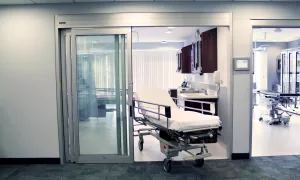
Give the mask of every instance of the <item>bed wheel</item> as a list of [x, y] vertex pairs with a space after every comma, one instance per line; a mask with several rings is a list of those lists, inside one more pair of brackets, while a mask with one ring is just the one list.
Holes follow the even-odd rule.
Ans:
[[139, 140], [138, 143], [139, 150], [142, 151], [143, 149], [143, 143], [145, 143], [141, 140]]
[[165, 158], [163, 162], [163, 167], [166, 172], [170, 172], [171, 170], [171, 159]]
[[[202, 167], [204, 164], [204, 159], [196, 159], [195, 162], [195, 166], [198, 167]], [[198, 153], [195, 155], [199, 155], [202, 153]]]
[[260, 116], [259, 121], [262, 121], [264, 119], [261, 117]]

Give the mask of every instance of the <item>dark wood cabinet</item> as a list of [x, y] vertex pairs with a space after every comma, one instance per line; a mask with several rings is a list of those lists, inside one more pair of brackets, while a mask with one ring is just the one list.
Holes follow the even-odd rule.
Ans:
[[[181, 53], [177, 53], [178, 62], [178, 66], [177, 71], [183, 73], [212, 73], [218, 69], [218, 62], [217, 55], [218, 57], [217, 46], [217, 28], [215, 28], [208, 31], [202, 32], [201, 37], [201, 41], [197, 41], [197, 42], [190, 45], [186, 46], [181, 49]], [[201, 67], [201, 72], [200, 69], [200, 65]]]
[[[194, 102], [186, 101], [185, 100], [184, 105], [185, 107], [189, 107], [194, 108], [201, 109], [203, 108], [205, 110], [210, 111], [211, 106], [208, 104], [203, 104]], [[218, 110], [217, 112], [218, 106], [218, 102], [217, 104], [218, 99], [216, 98], [213, 98], [209, 99], [191, 99], [189, 100], [198, 101], [211, 102], [215, 103], [215, 113], [216, 117], [218, 114]], [[192, 111], [202, 113], [201, 111], [197, 110], [195, 110], [186, 108], [183, 110], [188, 111]], [[203, 112], [203, 114], [212, 115], [212, 114], [207, 112]]]
[[202, 73], [212, 73], [218, 69], [217, 52], [217, 28], [215, 28], [208, 31], [203, 32], [201, 35], [201, 61]]
[[[214, 106], [212, 106], [208, 104], [204, 104], [195, 102], [187, 101], [184, 99], [179, 98], [177, 103], [179, 106], [183, 106], [185, 107], [184, 110], [187, 111], [192, 111], [200, 113], [203, 113], [199, 110], [189, 109], [188, 107], [200, 109], [204, 108], [202, 109], [209, 111], [214, 110], [216, 117], [218, 114], [218, 98], [212, 98], [206, 99], [208, 98], [202, 99], [190, 99], [188, 100], [197, 101], [210, 102], [214, 103]], [[212, 115], [214, 114], [207, 112], [203, 112], [204, 113], [202, 114]], [[215, 109], [210, 109], [213, 108]]]
[[181, 68], [182, 70], [181, 66], [182, 67], [181, 63], [182, 65], [182, 53], [177, 53], [177, 72], [181, 72]]
[[176, 99], [174, 99], [172, 100], [176, 103], [174, 104], [177, 104], [177, 93], [177, 89], [169, 89], [169, 93], [172, 98], [176, 98]]
[[181, 49], [181, 73], [191, 73], [192, 71], [191, 66], [193, 55], [192, 57], [193, 52], [193, 48], [192, 45], [188, 45], [190, 46], [186, 46]]

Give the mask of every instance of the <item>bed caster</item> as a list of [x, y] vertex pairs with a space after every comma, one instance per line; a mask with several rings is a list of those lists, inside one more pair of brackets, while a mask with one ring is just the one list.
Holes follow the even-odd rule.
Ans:
[[143, 149], [143, 142], [144, 144], [143, 140], [139, 140], [138, 143], [139, 150], [142, 151]]
[[171, 159], [165, 158], [163, 162], [163, 167], [165, 171], [169, 173], [171, 170]]
[[261, 117], [260, 116], [259, 121], [262, 121], [264, 119]]
[[[204, 159], [196, 159], [195, 162], [195, 166], [198, 167], [202, 167], [204, 164]], [[195, 155], [199, 155], [202, 153], [198, 153]]]

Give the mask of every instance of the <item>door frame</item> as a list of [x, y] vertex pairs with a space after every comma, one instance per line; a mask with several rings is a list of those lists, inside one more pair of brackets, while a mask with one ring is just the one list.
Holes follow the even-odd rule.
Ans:
[[[233, 86], [232, 55], [233, 50], [232, 37], [232, 13], [100, 13], [98, 14], [84, 14], [62, 15], [55, 15], [55, 32], [56, 66], [56, 86], [57, 112], [59, 147], [59, 155], [61, 164], [65, 163], [64, 146], [63, 111], [62, 98], [62, 91], [61, 82], [62, 78], [61, 71], [61, 64], [60, 30], [72, 28], [94, 28], [117, 27], [134, 27], [169, 26], [175, 27], [178, 26], [197, 26], [220, 27], [229, 27], [229, 52], [227, 66], [228, 64], [228, 81], [227, 85], [228, 90], [227, 95], [228, 112], [227, 116], [228, 126], [228, 133], [227, 156], [230, 160], [233, 146], [233, 123], [232, 125], [233, 117]], [[133, 144], [130, 144], [130, 149], [133, 149]], [[132, 124], [132, 117], [129, 118]]]
[[[77, 74], [77, 57], [76, 36], [95, 36], [110, 35], [115, 36], [124, 35], [121, 39], [122, 40], [120, 48], [124, 55], [119, 57], [119, 50], [115, 51], [118, 62], [115, 63], [116, 73], [116, 78], [114, 82], [117, 88], [120, 83], [118, 74], [121, 68], [123, 73], [121, 76], [125, 76], [127, 68], [131, 72], [131, 61], [131, 28], [124, 28], [119, 27], [115, 28], [104, 28], [82, 29], [69, 29], [61, 33], [67, 37], [65, 38], [61, 37], [61, 43], [65, 46], [61, 48], [62, 60], [62, 74], [66, 76], [66, 78], [62, 80], [64, 104], [63, 105], [67, 111], [64, 111], [64, 121], [65, 159], [71, 162], [84, 163], [118, 163], [116, 162], [125, 163], [133, 162], [133, 149], [127, 149], [134, 146], [127, 146], [133, 143], [133, 138], [127, 139], [127, 121], [129, 125], [128, 127], [132, 127], [131, 121], [127, 118], [126, 113], [129, 117], [129, 111], [127, 114], [127, 105], [131, 107], [132, 97], [132, 88], [131, 84], [132, 78], [130, 76], [124, 80], [122, 78], [122, 88], [124, 89], [128, 86], [128, 102], [126, 106], [126, 91], [122, 91], [122, 102], [119, 96], [121, 91], [116, 91], [117, 103], [116, 111], [117, 125], [117, 142], [118, 154], [81, 154], [80, 151], [79, 130], [77, 109], [78, 105], [77, 92], [77, 84], [76, 80]], [[125, 50], [125, 36], [127, 40], [127, 47]], [[120, 113], [120, 104], [122, 105], [122, 113]], [[114, 47], [119, 49], [119, 43]], [[121, 147], [123, 147], [123, 151], [119, 151]], [[123, 133], [121, 133], [121, 129], [123, 129]], [[62, 43], [66, 40], [65, 44]]]
[[[253, 37], [253, 29], [256, 28], [300, 28], [300, 20], [296, 19], [250, 19], [251, 27], [251, 40]], [[251, 49], [250, 59], [251, 59], [250, 63], [251, 70], [250, 68], [251, 73], [250, 80], [250, 100], [251, 98], [250, 105], [250, 110], [249, 108], [250, 114], [250, 129], [249, 133], [250, 133], [249, 137], [250, 157], [251, 159], [253, 157], [252, 152], [252, 141], [253, 125], [252, 127], [253, 121], [253, 100], [252, 102], [253, 94], [253, 69], [253, 56], [252, 51], [253, 41], [250, 42], [252, 42], [251, 45], [250, 49]]]

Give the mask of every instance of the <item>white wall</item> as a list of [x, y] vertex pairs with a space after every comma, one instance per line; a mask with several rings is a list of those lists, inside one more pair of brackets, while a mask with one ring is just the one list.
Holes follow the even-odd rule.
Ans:
[[44, 12], [35, 10], [31, 11], [20, 8], [6, 8], [2, 7], [0, 11], [0, 72], [0, 157], [12, 157], [16, 158], [33, 157], [58, 157], [58, 136], [56, 106], [55, 62], [54, 35], [53, 16], [48, 12]]
[[[58, 157], [59, 152], [58, 145], [56, 113], [55, 68], [55, 51], [54, 18], [55, 14], [102, 13], [135, 12], [232, 12], [233, 52], [233, 57], [250, 57], [251, 52], [252, 34], [250, 19], [299, 19], [299, 3], [286, 2], [108, 2], [104, 3], [40, 5], [16, 6], [0, 6], [0, 82], [1, 86], [0, 93], [0, 157]], [[250, 153], [249, 141], [250, 123], [250, 72], [233, 72], [233, 148], [233, 153]]]

